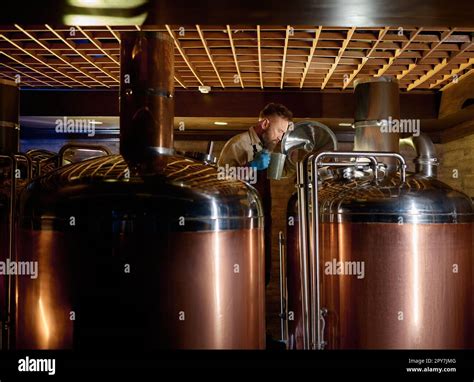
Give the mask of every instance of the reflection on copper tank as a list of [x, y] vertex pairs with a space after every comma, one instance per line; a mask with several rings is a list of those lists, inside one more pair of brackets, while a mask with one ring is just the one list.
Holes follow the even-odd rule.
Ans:
[[[472, 348], [473, 302], [474, 209], [471, 199], [466, 195], [453, 189], [436, 178], [438, 162], [434, 143], [424, 134], [399, 140], [399, 133], [387, 133], [383, 128], [391, 127], [391, 117], [399, 117], [398, 86], [394, 78], [373, 78], [356, 82], [355, 151], [312, 153], [297, 167], [298, 201], [293, 195], [288, 204], [288, 215], [298, 215], [298, 230], [288, 226], [287, 236], [288, 311], [294, 310], [294, 321], [289, 321], [288, 348], [293, 349], [455, 349]], [[407, 144], [416, 150], [416, 173], [406, 173], [405, 159], [398, 154], [400, 144]]]
[[168, 34], [155, 32], [129, 32], [122, 36], [121, 111], [121, 156], [106, 156], [65, 166], [33, 181], [22, 194], [19, 205], [18, 259], [40, 262], [38, 279], [17, 278], [16, 311], [16, 349], [153, 349], [157, 348], [196, 349], [260, 349], [265, 347], [263, 217], [261, 202], [255, 189], [241, 181], [218, 179], [218, 168], [175, 154], [173, 148], [173, 42]]
[[[403, 225], [384, 223], [329, 223], [321, 225], [323, 262], [321, 271], [323, 275], [323, 305], [328, 311], [326, 318], [326, 338], [329, 348], [354, 349], [426, 348], [439, 349], [469, 348], [472, 344], [469, 339], [471, 326], [470, 307], [470, 293], [472, 282], [472, 224], [409, 224]], [[335, 261], [340, 263], [342, 272], [349, 270], [353, 273], [337, 275], [326, 274]], [[363, 274], [356, 271], [356, 264], [364, 264]], [[350, 262], [350, 267], [342, 267]]]

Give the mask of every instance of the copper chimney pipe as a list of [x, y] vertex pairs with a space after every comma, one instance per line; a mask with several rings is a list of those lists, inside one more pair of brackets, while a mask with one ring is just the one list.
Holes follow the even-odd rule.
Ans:
[[173, 154], [174, 88], [174, 44], [170, 35], [162, 32], [124, 32], [121, 36], [121, 54], [120, 63], [121, 67], [120, 90], [120, 127], [121, 131], [120, 146], [120, 151], [126, 160], [137, 161], [158, 154]]
[[0, 79], [0, 155], [10, 155], [19, 151], [19, 90], [18, 86], [15, 82], [2, 79]]

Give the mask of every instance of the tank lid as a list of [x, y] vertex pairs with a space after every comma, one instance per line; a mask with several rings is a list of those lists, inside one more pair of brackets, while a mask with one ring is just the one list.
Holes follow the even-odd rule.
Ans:
[[435, 179], [431, 179], [415, 176], [409, 176], [405, 184], [400, 186], [397, 178], [392, 178], [388, 184], [381, 185], [369, 184], [354, 187], [353, 184], [338, 193], [322, 200], [321, 212], [323, 216], [339, 216], [338, 220], [357, 222], [421, 223], [458, 223], [474, 221], [474, 210], [472, 202], [468, 196]]

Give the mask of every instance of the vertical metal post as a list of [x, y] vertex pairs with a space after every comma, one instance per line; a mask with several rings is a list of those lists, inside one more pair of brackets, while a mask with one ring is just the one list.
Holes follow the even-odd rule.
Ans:
[[288, 338], [288, 323], [287, 300], [287, 288], [286, 259], [285, 238], [283, 233], [281, 230], [279, 233], [279, 251], [280, 273], [280, 311], [281, 333], [281, 340], [287, 344]]

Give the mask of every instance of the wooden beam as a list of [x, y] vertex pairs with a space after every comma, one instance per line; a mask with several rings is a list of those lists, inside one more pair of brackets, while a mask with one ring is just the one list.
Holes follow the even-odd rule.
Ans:
[[349, 43], [351, 38], [355, 31], [356, 27], [352, 27], [347, 33], [346, 38], [343, 42], [342, 47], [340, 48], [337, 56], [334, 63], [325, 77], [322, 84], [321, 89], [322, 90], [323, 90], [334, 72], [335, 71], [340, 60]]
[[76, 54], [83, 58], [87, 62], [116, 82], [118, 83], [119, 81], [116, 76], [115, 76], [108, 71], [103, 68], [99, 65], [97, 64], [85, 54], [81, 52], [81, 51], [77, 49], [59, 33], [48, 25], [46, 23], [45, 27], [52, 33]]
[[397, 75], [397, 79], [400, 80], [403, 78], [413, 70], [417, 65], [421, 65], [429, 56], [433, 54], [436, 49], [442, 44], [449, 39], [449, 38], [456, 30], [456, 28], [453, 28], [448, 31], [445, 31], [442, 35], [439, 41], [433, 44], [432, 45], [430, 50], [424, 52], [421, 58], [414, 63], [409, 65], [410, 66], [399, 75]]
[[261, 36], [260, 25], [257, 25], [257, 36], [258, 52], [259, 72], [260, 85], [261, 89], [264, 89], [263, 79], [262, 68], [262, 64], [261, 45]]
[[[110, 86], [97, 79], [97, 78], [91, 75], [86, 71], [72, 64], [69, 60], [58, 54], [43, 43], [30, 33], [15, 23], [15, 27], [48, 52], [53, 55], [61, 61], [75, 70], [103, 86], [110, 88]], [[87, 84], [83, 84], [90, 89], [91, 86]]]
[[[20, 74], [21, 77], [27, 77], [33, 79], [33, 80], [41, 83], [49, 87], [53, 87], [53, 85], [45, 81], [43, 81], [30, 75], [19, 70], [4, 63], [1, 63], [0, 61], [0, 65], [1, 65], [11, 70], [15, 73]], [[23, 82], [22, 80], [19, 82]], [[0, 53], [1, 55], [1, 51]]]
[[175, 36], [174, 32], [170, 29], [169, 25], [165, 25], [166, 28], [168, 32], [172, 38], [176, 47], [178, 50], [181, 56], [194, 76], [200, 84], [202, 86], [204, 86], [204, 84], [201, 80], [196, 71], [193, 67], [185, 53], [178, 40]]
[[366, 56], [362, 59], [362, 63], [358, 65], [357, 69], [355, 70], [344, 84], [343, 87], [343, 91], [349, 85], [358, 74], [368, 61], [373, 52], [374, 52], [387, 33], [389, 31], [390, 27], [386, 27], [380, 31], [378, 37], [378, 38], [369, 51]]
[[[474, 58], [472, 58], [467, 62], [462, 64], [457, 68], [451, 70], [449, 74], [443, 75], [444, 76], [440, 79], [439, 79], [430, 85], [430, 89], [434, 88], [438, 86], [444, 82], [448, 80], [459, 73], [463, 72], [465, 70], [469, 67], [473, 65], [474, 65]], [[457, 78], [456, 82], [458, 82], [462, 76], [461, 76]], [[445, 86], [440, 90], [442, 90], [447, 87]]]
[[318, 44], [318, 42], [320, 38], [322, 30], [322, 26], [320, 26], [315, 30], [315, 35], [313, 39], [312, 44], [305, 67], [303, 73], [300, 84], [300, 89], [303, 88], [303, 85], [310, 67], [314, 56], [314, 53]]
[[71, 86], [60, 81], [42, 72], [31, 66], [16, 59], [15, 57], [11, 56], [4, 52], [0, 51], [0, 55], [2, 55], [2, 54], [11, 60], [35, 72], [44, 77], [48, 78], [56, 83], [58, 83], [63, 86], [70, 87], [71, 89]]
[[232, 33], [230, 26], [231, 25], [228, 25], [226, 26], [229, 39], [234, 60], [235, 65], [237, 70], [237, 74], [242, 88], [244, 88], [244, 86], [237, 58], [235, 47], [233, 42]]
[[408, 47], [416, 38], [421, 32], [424, 29], [420, 27], [416, 30], [412, 32], [411, 33], [409, 39], [402, 44], [401, 48], [396, 50], [394, 56], [389, 58], [389, 62], [382, 67], [382, 68], [377, 71], [376, 77], [379, 77], [383, 75], [392, 65], [395, 61]]
[[74, 27], [77, 28], [93, 45], [106, 56], [114, 63], [117, 65], [120, 65], [118, 61], [111, 55], [108, 52], [108, 51], [102, 48], [101, 43], [97, 42], [94, 38], [92, 34], [92, 32], [90, 35], [79, 26]]
[[454, 82], [449, 83], [442, 88], [441, 87], [440, 91], [444, 91], [454, 85], [459, 83], [461, 80], [465, 79], [472, 74], [474, 74], [474, 69], [470, 69], [470, 70], [459, 77], [456, 83]]
[[210, 62], [215, 72], [220, 83], [222, 88], [225, 88], [225, 86], [218, 71], [214, 62], [212, 56], [208, 47], [205, 39], [199, 25], [195, 25], [198, 32], [200, 38]]
[[290, 30], [291, 26], [289, 25], [287, 25], [285, 37], [284, 49], [283, 54], [282, 63], [281, 78], [280, 85], [280, 89], [283, 89], [284, 80], [285, 72], [286, 59], [287, 55], [288, 46]]
[[[0, 34], [0, 37], [4, 39], [11, 44], [21, 51], [34, 59], [41, 64], [66, 77], [82, 85], [84, 85], [82, 82], [75, 79], [67, 74], [64, 73], [53, 66], [48, 64], [43, 60], [30, 52], [24, 49], [19, 45], [2, 34]], [[54, 79], [54, 80], [62, 85], [67, 87], [72, 88], [72, 86], [61, 81]], [[49, 78], [53, 79], [53, 77], [49, 77], [38, 70], [34, 69], [34, 71]], [[6, 56], [12, 59], [12, 56], [7, 55], [5, 52], [1, 52]], [[27, 67], [33, 71], [32, 67], [22, 63], [26, 67]], [[15, 59], [13, 59], [17, 62], [21, 62]]]
[[444, 129], [441, 134], [441, 142], [444, 143], [463, 138], [474, 133], [474, 119], [470, 119], [462, 122], [454, 126]]
[[[16, 81], [16, 78], [10, 76], [5, 73], [0, 72], [0, 76], [14, 82]], [[26, 84], [24, 85], [28, 86], [35, 88], [34, 87], [36, 86], [32, 84], [27, 81], [22, 80], [20, 83], [20, 87], [21, 85], [22, 84]]]
[[119, 43], [121, 43], [120, 36], [108, 25], [106, 26], [109, 31], [115, 38]]
[[413, 83], [408, 86], [407, 91], [410, 91], [414, 89], [424, 83], [430, 78], [446, 67], [448, 65], [455, 59], [460, 55], [462, 55], [465, 51], [469, 49], [474, 45], [473, 41], [463, 43], [459, 51], [454, 52], [456, 53], [451, 54], [449, 58], [445, 58], [441, 63], [437, 65], [431, 70], [422, 76]]
[[[271, 100], [285, 105], [291, 110], [296, 118], [325, 118], [352, 119], [354, 114], [355, 100], [353, 92], [301, 91], [297, 86], [294, 90], [280, 91], [279, 89], [262, 91], [236, 88], [223, 90], [218, 89], [209, 95], [197, 96], [195, 90], [184, 90], [176, 89], [175, 94], [175, 115], [182, 117], [203, 117], [220, 119], [228, 117], [251, 117], [256, 118], [261, 109]], [[112, 91], [108, 89], [99, 90], [67, 91], [57, 91], [53, 89], [47, 92], [37, 91], [22, 92], [21, 115], [38, 116], [56, 115], [60, 111], [61, 115], [110, 116], [119, 116], [119, 89]], [[402, 92], [400, 98], [401, 118], [434, 119], [438, 117], [438, 98], [434, 92], [416, 92], [406, 93]]]

